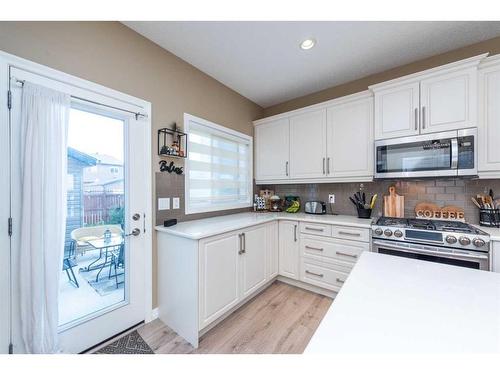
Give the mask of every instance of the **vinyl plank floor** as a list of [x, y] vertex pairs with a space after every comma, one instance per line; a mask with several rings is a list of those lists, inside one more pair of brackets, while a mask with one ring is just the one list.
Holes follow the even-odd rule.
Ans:
[[330, 298], [280, 282], [275, 282], [267, 289], [237, 310], [203, 336], [197, 349], [193, 347], [158, 319], [138, 328], [138, 332], [153, 350], [158, 354], [201, 354], [258, 353], [271, 354], [276, 353], [299, 354], [303, 352], [332, 302]]

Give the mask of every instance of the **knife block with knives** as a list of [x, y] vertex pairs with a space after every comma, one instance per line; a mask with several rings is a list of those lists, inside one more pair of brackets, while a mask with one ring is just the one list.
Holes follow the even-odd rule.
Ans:
[[384, 196], [384, 216], [389, 217], [396, 217], [400, 218], [404, 217], [404, 196], [396, 194], [396, 188], [392, 185], [389, 189], [389, 195]]

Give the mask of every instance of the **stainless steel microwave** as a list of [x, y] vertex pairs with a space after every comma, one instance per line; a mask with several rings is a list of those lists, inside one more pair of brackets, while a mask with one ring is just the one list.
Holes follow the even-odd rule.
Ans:
[[393, 139], [375, 141], [375, 178], [401, 178], [424, 177], [459, 176], [472, 176], [477, 175], [477, 128], [466, 129]]

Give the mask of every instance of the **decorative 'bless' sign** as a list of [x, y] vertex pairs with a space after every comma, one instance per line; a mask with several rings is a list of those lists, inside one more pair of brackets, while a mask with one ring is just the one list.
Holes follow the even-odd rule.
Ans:
[[168, 161], [162, 160], [159, 162], [160, 166], [160, 171], [162, 172], [175, 173], [179, 175], [181, 175], [183, 172], [183, 167], [177, 167], [175, 166], [173, 161], [171, 161], [168, 165], [167, 162]]

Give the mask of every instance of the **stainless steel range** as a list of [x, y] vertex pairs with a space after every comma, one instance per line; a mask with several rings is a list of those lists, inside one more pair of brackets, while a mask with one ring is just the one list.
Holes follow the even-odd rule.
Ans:
[[372, 227], [372, 251], [392, 255], [405, 257], [484, 270], [490, 270], [490, 239], [488, 234], [466, 223], [451, 221], [381, 217]]

